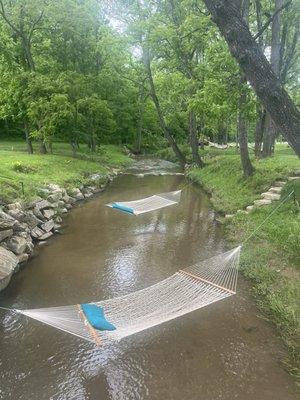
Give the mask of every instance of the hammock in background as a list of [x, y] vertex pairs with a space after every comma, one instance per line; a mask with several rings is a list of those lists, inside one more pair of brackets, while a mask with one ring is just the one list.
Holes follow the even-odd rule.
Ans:
[[181, 195], [181, 190], [171, 192], [158, 194], [142, 199], [133, 201], [117, 202], [113, 202], [106, 205], [110, 207], [133, 215], [137, 215], [145, 213], [159, 209], [179, 203]]
[[114, 330], [101, 331], [93, 328], [83, 312], [83, 305], [75, 305], [49, 308], [18, 310], [11, 310], [19, 313], [99, 345], [105, 345], [122, 339], [136, 333], [155, 326], [236, 294], [236, 289], [240, 252], [241, 246], [239, 247], [178, 271], [169, 277], [149, 287], [123, 296], [89, 304], [96, 305], [105, 311], [105, 316]]

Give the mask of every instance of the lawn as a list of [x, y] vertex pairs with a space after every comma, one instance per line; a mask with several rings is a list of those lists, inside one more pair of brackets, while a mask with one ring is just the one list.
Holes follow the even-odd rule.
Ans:
[[[102, 174], [104, 181], [111, 167], [123, 167], [131, 163], [131, 159], [123, 153], [121, 148], [109, 145], [105, 146], [100, 146], [96, 154], [92, 154], [83, 144], [78, 154], [78, 158], [72, 158], [71, 153], [70, 146], [64, 143], [54, 143], [53, 148], [53, 154], [41, 155], [37, 153], [30, 155], [26, 153], [26, 145], [21, 142], [0, 142], [0, 200], [5, 202], [20, 199], [26, 200], [35, 197], [41, 187], [48, 183], [56, 183], [63, 186], [77, 186], [83, 183], [87, 183], [89, 175], [96, 173]], [[24, 189], [24, 195], [22, 189], [22, 184]]]

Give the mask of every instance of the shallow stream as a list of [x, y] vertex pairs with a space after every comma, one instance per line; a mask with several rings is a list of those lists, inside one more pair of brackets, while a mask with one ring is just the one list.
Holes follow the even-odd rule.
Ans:
[[[100, 348], [53, 328], [11, 313], [0, 313], [0, 400], [139, 400], [228, 400], [291, 400], [296, 398], [293, 380], [278, 364], [284, 349], [271, 328], [259, 315], [245, 282], [240, 277], [237, 295], [164, 324], [132, 336], [111, 347]], [[185, 186], [180, 204], [136, 217], [124, 214], [104, 206], [111, 201], [139, 199], [156, 193], [171, 191], [186, 185], [181, 175], [167, 175], [177, 170], [168, 163], [139, 161], [130, 172], [138, 175], [124, 175], [116, 178], [106, 191], [88, 202], [77, 205], [64, 220], [63, 233], [52, 238], [13, 279], [9, 287], [0, 294], [0, 305], [16, 308], [38, 308], [92, 301], [122, 295], [148, 286], [165, 278], [179, 269], [223, 251], [225, 247], [222, 231], [217, 222], [208, 197], [199, 187]]]

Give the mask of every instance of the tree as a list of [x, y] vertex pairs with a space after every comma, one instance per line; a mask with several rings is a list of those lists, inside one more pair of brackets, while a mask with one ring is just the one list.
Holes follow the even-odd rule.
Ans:
[[83, 120], [83, 127], [87, 134], [89, 139], [88, 143], [90, 148], [92, 152], [96, 152], [96, 147], [99, 140], [100, 139], [111, 134], [115, 127], [115, 122], [113, 118], [113, 115], [106, 101], [99, 98], [95, 95], [84, 98], [78, 101], [78, 111], [82, 114]]
[[217, 24], [229, 47], [232, 54], [236, 59], [244, 72], [247, 79], [253, 87], [258, 97], [274, 121], [298, 156], [300, 156], [300, 112], [287, 93], [282, 87], [279, 80], [274, 73], [266, 58], [252, 36], [248, 28], [246, 23], [242, 20], [240, 10], [233, 0], [204, 0], [205, 3], [212, 16], [213, 21]]

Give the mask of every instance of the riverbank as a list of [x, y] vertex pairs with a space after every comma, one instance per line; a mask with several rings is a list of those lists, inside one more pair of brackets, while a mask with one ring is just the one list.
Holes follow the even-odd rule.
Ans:
[[[295, 196], [291, 196], [280, 208], [243, 247], [241, 259], [242, 270], [245, 276], [251, 280], [253, 291], [259, 306], [263, 311], [266, 318], [277, 326], [279, 332], [289, 350], [289, 358], [284, 360], [285, 367], [295, 374], [299, 371], [299, 343], [297, 339], [299, 332], [299, 280], [300, 216], [299, 212], [300, 190], [300, 180], [296, 180], [287, 182], [281, 193], [281, 199], [285, 198], [291, 191], [295, 189]], [[206, 167], [202, 169], [194, 168], [186, 174], [191, 180], [200, 184], [211, 194], [211, 199], [215, 209], [224, 215], [228, 213], [234, 214], [232, 218], [224, 219], [228, 241], [233, 245], [243, 242], [262, 222], [279, 203], [278, 201], [266, 206], [254, 208], [250, 213], [236, 212], [245, 208], [261, 197], [261, 193], [265, 192], [277, 181], [285, 180], [296, 171], [300, 169], [299, 159], [289, 150], [282, 146], [271, 159], [253, 161], [256, 171], [253, 177], [246, 179], [241, 176], [241, 171], [239, 155], [235, 154], [233, 149], [214, 151], [210, 154], [206, 152]]]
[[122, 168], [131, 164], [132, 160], [118, 148], [113, 146], [102, 146], [98, 154], [83, 153], [76, 158], [72, 158], [64, 152], [65, 144], [56, 144], [57, 154], [43, 155], [29, 155], [24, 152], [24, 145], [17, 143], [4, 143], [0, 148], [0, 252], [0, 290], [4, 289], [9, 283], [13, 274], [18, 271], [19, 267], [27, 261], [34, 252], [35, 246], [43, 244], [54, 234], [59, 232], [62, 216], [68, 212], [76, 202], [86, 199], [103, 190], [108, 182], [112, 180]]

